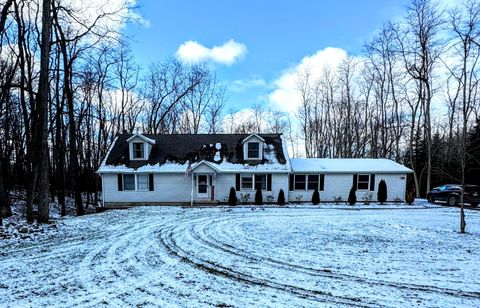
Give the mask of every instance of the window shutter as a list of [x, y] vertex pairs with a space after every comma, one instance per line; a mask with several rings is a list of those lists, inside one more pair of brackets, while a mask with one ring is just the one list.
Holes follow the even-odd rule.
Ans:
[[154, 174], [149, 174], [149, 191], [154, 191]]
[[236, 174], [236, 191], [240, 191], [240, 174]]
[[324, 174], [321, 174], [320, 177], [320, 191], [324, 191]]
[[374, 191], [375, 189], [375, 174], [371, 174], [370, 179], [370, 191]]
[[123, 175], [121, 174], [117, 174], [118, 184], [118, 191], [122, 191], [123, 189]]
[[267, 174], [267, 191], [272, 191], [272, 174]]
[[289, 191], [293, 191], [294, 189], [293, 190], [294, 186], [294, 174], [290, 174], [289, 181]]
[[358, 176], [357, 174], [353, 174], [353, 186], [356, 191], [357, 188], [357, 184]]

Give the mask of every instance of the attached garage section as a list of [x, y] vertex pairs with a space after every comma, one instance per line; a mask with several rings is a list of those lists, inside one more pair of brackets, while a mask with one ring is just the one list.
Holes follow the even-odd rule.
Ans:
[[319, 191], [321, 201], [334, 201], [340, 198], [345, 201], [348, 199], [348, 194], [353, 185], [357, 191], [357, 199], [360, 201], [364, 197], [371, 195], [372, 201], [376, 201], [377, 196], [378, 184], [382, 179], [386, 182], [388, 191], [387, 198], [388, 201], [400, 200], [404, 201], [405, 198], [407, 174], [413, 172], [404, 166], [387, 159], [336, 159], [296, 158], [291, 160], [292, 172], [289, 177], [289, 202], [307, 202], [311, 200], [313, 192], [316, 187]]

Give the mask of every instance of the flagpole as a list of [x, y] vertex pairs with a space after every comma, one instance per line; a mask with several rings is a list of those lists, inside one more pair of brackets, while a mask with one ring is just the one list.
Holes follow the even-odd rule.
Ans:
[[193, 197], [194, 185], [194, 181], [193, 176], [194, 178], [193, 171], [191, 175], [192, 176], [191, 183], [191, 206], [193, 206]]

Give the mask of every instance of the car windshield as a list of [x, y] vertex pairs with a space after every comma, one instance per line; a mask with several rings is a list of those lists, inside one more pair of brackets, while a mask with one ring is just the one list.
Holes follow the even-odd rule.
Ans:
[[438, 187], [439, 192], [440, 191], [443, 191], [447, 189], [449, 187], [447, 186], [442, 186]]

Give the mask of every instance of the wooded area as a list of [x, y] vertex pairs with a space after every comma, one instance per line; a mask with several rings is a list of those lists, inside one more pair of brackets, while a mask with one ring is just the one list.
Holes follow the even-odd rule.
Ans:
[[66, 197], [73, 197], [78, 215], [82, 215], [85, 208], [97, 204], [101, 187], [95, 172], [117, 132], [133, 132], [138, 128], [145, 133], [228, 133], [277, 132], [284, 133], [295, 156], [304, 148], [306, 157], [385, 157], [400, 162], [413, 169], [417, 196], [423, 196], [433, 186], [446, 182], [480, 184], [480, 106], [478, 93], [480, 46], [480, 0], [470, 1], [454, 9], [444, 10], [440, 4], [432, 0], [412, 0], [404, 20], [386, 22], [373, 39], [366, 43], [363, 56], [349, 57], [338, 67], [327, 67], [320, 73], [306, 69], [298, 75], [297, 88], [302, 102], [297, 114], [286, 114], [259, 104], [252, 108], [253, 117], [238, 122], [233, 113], [225, 116], [226, 88], [208, 65], [186, 65], [173, 58], [161, 59], [145, 68], [138, 65], [129, 47], [128, 40], [119, 30], [124, 23], [135, 22], [127, 1], [116, 8], [106, 0], [94, 8], [85, 8], [74, 1], [60, 0], [1, 0], [0, 24], [0, 202], [2, 217], [10, 214], [9, 191], [16, 190], [27, 191], [27, 218], [33, 221], [33, 208], [38, 208], [38, 221], [48, 221], [48, 201], [59, 202], [65, 215]]
[[[306, 155], [312, 157], [385, 157], [402, 162], [414, 171], [413, 178], [417, 197], [424, 196], [434, 186], [445, 183], [479, 184], [480, 149], [478, 137], [480, 129], [480, 106], [478, 93], [480, 45], [480, 2], [468, 1], [454, 9], [443, 10], [439, 2], [426, 0], [412, 0], [407, 15], [401, 22], [386, 22], [373, 39], [365, 44], [365, 54], [362, 58], [348, 57], [335, 71], [327, 67], [315, 80], [308, 68], [299, 74], [298, 88], [302, 98], [302, 104], [299, 117], [303, 131]], [[463, 207], [462, 203], [462, 227], [464, 231]]]

